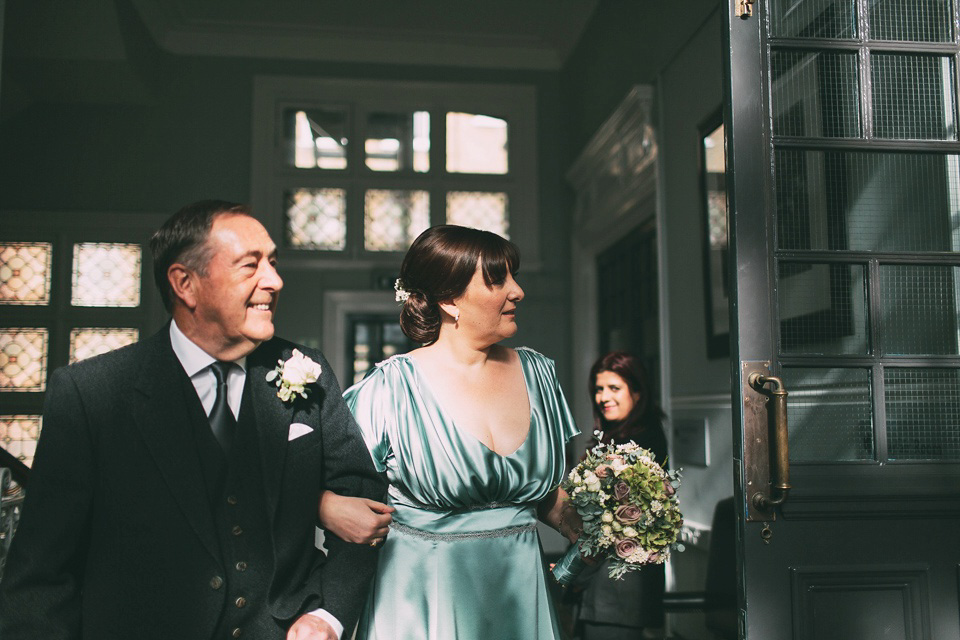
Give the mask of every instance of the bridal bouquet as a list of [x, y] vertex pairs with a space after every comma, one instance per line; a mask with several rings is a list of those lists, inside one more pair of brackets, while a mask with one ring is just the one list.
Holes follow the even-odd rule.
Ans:
[[[671, 549], [684, 550], [678, 539], [683, 521], [676, 495], [676, 488], [679, 484], [679, 471], [665, 471], [655, 460], [654, 454], [632, 442], [624, 444], [600, 444], [587, 451], [585, 458], [569, 474], [560, 486], [569, 494], [569, 502], [578, 512], [583, 522], [583, 532], [577, 543], [571, 547], [554, 569], [554, 575], [561, 584], [568, 584], [576, 576], [580, 555], [610, 560], [609, 577], [619, 579], [627, 572], [649, 564], [659, 564], [669, 560]], [[594, 432], [599, 442], [602, 433]]]

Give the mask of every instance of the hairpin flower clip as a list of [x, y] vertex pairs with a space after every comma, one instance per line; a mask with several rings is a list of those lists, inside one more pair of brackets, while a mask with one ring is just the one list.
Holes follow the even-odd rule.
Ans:
[[405, 302], [410, 296], [410, 292], [404, 288], [402, 280], [399, 277], [395, 282], [394, 286], [395, 292], [395, 302]]
[[277, 396], [284, 402], [288, 402], [298, 397], [307, 398], [308, 392], [306, 385], [311, 384], [317, 381], [322, 371], [321, 366], [303, 354], [298, 349], [294, 349], [290, 358], [285, 361], [278, 360], [278, 366], [273, 370], [267, 373], [265, 377], [268, 382], [274, 382], [278, 388]]

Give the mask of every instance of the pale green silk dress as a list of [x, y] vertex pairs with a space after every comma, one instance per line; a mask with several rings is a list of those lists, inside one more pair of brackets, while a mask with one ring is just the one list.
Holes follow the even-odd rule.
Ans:
[[558, 486], [565, 472], [564, 444], [578, 432], [557, 381], [553, 361], [532, 350], [518, 348], [531, 409], [530, 434], [516, 451], [504, 457], [494, 452], [470, 434], [460, 431], [440, 406], [414, 359], [406, 354], [389, 358], [344, 395], [360, 426], [376, 467], [387, 474], [390, 484], [388, 503], [396, 509], [390, 533], [380, 553], [379, 564], [357, 632], [358, 640], [546, 640], [562, 638], [550, 598], [535, 521], [537, 503]]

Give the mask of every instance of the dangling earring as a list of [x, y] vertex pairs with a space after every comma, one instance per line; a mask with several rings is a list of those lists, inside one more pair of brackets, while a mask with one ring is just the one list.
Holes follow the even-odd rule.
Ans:
[[454, 315], [455, 324], [459, 322], [460, 313], [459, 309], [457, 309]]

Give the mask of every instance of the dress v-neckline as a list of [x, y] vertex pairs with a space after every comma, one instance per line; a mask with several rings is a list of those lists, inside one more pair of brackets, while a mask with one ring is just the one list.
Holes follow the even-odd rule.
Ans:
[[521, 370], [527, 397], [530, 416], [528, 422], [528, 430], [522, 442], [511, 452], [507, 454], [501, 454], [487, 446], [474, 434], [457, 426], [451, 414], [446, 410], [433, 390], [431, 384], [416, 359], [408, 353], [400, 354], [403, 358], [410, 361], [412, 370], [419, 381], [419, 387], [422, 393], [429, 398], [437, 409], [445, 423], [449, 424], [451, 429], [463, 440], [465, 436], [478, 445], [487, 452], [501, 459], [507, 459], [517, 454], [527, 443], [531, 439], [534, 423], [534, 410], [530, 383], [527, 372], [527, 367], [519, 348], [514, 350], [520, 361]]

